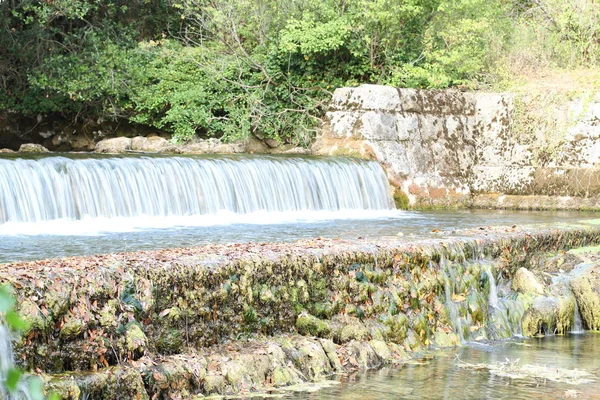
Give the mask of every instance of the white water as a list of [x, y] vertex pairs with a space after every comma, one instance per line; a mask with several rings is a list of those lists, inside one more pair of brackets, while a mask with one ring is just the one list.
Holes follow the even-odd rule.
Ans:
[[584, 331], [581, 316], [578, 305], [576, 299], [574, 302], [574, 316], [573, 329], [572, 327], [571, 333], [575, 334], [579, 334], [584, 333]]
[[104, 230], [115, 231], [172, 226], [204, 226], [237, 223], [280, 223], [341, 218], [375, 218], [397, 214], [392, 206], [387, 179], [381, 166], [374, 162], [340, 158], [322, 159], [262, 157], [238, 158], [189, 158], [179, 157], [157, 158], [142, 157], [136, 158], [71, 159], [62, 157], [47, 157], [36, 160], [16, 159], [0, 159], [0, 234], [68, 233], [87, 234]]

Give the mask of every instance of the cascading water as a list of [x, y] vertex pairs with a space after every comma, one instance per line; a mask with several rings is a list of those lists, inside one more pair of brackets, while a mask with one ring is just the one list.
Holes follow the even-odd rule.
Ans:
[[295, 157], [199, 158], [175, 157], [152, 158], [148, 157], [71, 159], [62, 157], [47, 157], [39, 159], [0, 159], [0, 224], [7, 222], [36, 222], [60, 219], [115, 218], [147, 216], [158, 217], [201, 215], [213, 215], [223, 211], [239, 214], [262, 212], [290, 212], [358, 210], [389, 210], [393, 208], [386, 177], [380, 165], [374, 162], [342, 158], [314, 159]]
[[580, 334], [584, 332], [581, 316], [577, 302], [578, 301], [574, 301], [574, 306], [573, 329], [572, 327], [571, 333], [576, 334]]

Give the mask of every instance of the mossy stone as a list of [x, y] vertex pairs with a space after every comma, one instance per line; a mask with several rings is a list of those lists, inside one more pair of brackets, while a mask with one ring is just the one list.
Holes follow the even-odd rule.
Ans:
[[66, 339], [71, 339], [75, 338], [80, 335], [83, 330], [85, 326], [84, 321], [74, 316], [69, 316], [60, 329], [60, 334], [61, 338]]
[[162, 332], [156, 341], [156, 348], [158, 352], [165, 354], [175, 354], [181, 351], [183, 344], [183, 338], [182, 334], [179, 330], [175, 329], [168, 329]]
[[354, 340], [363, 341], [368, 340], [369, 336], [369, 330], [362, 323], [357, 320], [353, 320], [350, 322], [341, 329], [340, 336], [340, 342], [345, 343]]
[[147, 344], [147, 337], [138, 324], [132, 322], [127, 328], [125, 334], [125, 341], [126, 349], [130, 351], [137, 351], [135, 350], [143, 351]]
[[393, 194], [393, 199], [397, 209], [404, 210], [409, 209], [410, 207], [410, 201], [407, 195], [399, 189], [396, 189]]
[[331, 328], [329, 324], [325, 321], [319, 319], [307, 313], [301, 313], [297, 318], [296, 323], [296, 327], [299, 333], [303, 335], [307, 335], [319, 337], [328, 337], [331, 332]]

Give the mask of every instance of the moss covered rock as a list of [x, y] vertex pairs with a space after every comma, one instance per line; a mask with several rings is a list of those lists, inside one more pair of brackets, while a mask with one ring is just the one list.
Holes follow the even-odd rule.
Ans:
[[331, 332], [331, 328], [328, 322], [322, 320], [307, 313], [301, 313], [298, 317], [296, 321], [296, 328], [300, 334], [305, 335], [320, 337], [329, 337]]
[[512, 289], [520, 293], [525, 294], [536, 295], [540, 295], [544, 294], [544, 286], [541, 284], [533, 273], [527, 269], [522, 267], [518, 269], [515, 273], [513, 277], [512, 285]]
[[585, 266], [577, 273], [576, 277], [571, 280], [571, 288], [575, 296], [583, 322], [584, 328], [594, 330], [600, 330], [600, 264], [596, 263], [591, 265]]

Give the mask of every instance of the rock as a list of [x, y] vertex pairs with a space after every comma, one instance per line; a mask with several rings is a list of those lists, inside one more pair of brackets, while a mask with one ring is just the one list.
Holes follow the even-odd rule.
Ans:
[[184, 151], [181, 146], [175, 145], [169, 145], [160, 149], [159, 152], [161, 154], [181, 154], [185, 153], [194, 154], [204, 154], [204, 152], [200, 151]]
[[514, 275], [512, 283], [512, 289], [515, 291], [523, 294], [540, 295], [544, 294], [544, 289], [543, 285], [539, 282], [533, 273], [525, 268], [522, 267], [518, 269]]
[[54, 393], [59, 396], [60, 399], [65, 400], [79, 400], [81, 395], [81, 391], [77, 384], [76, 380], [70, 379], [71, 380], [65, 379], [55, 378], [46, 383], [45, 388], [49, 393]]
[[15, 151], [7, 148], [2, 148], [1, 150], [0, 148], [0, 153], [15, 153]]
[[60, 337], [66, 339], [72, 339], [78, 336], [83, 330], [86, 324], [85, 325], [84, 321], [74, 316], [69, 316], [60, 329]]
[[132, 149], [132, 139], [124, 137], [118, 137], [116, 138], [105, 139], [98, 142], [95, 147], [95, 152], [102, 153], [113, 153], [115, 154], [124, 153], [127, 151]]
[[[366, 110], [389, 111], [400, 111], [400, 95], [398, 89], [388, 86], [365, 84], [353, 89], [346, 103], [351, 107], [360, 107]], [[337, 89], [334, 93], [334, 98], [343, 96], [336, 95]], [[334, 100], [338, 103], [343, 103], [342, 99], [338, 100], [340, 101]]]
[[212, 153], [219, 154], [232, 154], [244, 152], [246, 146], [242, 143], [218, 143], [217, 145], [213, 147], [212, 152]]
[[266, 144], [271, 148], [275, 148], [279, 147], [281, 143], [278, 140], [270, 138], [266, 138], [263, 140], [265, 144]]
[[22, 319], [29, 325], [30, 329], [44, 330], [47, 324], [47, 320], [42, 313], [40, 309], [36, 303], [28, 299], [25, 299], [19, 303], [19, 313]]
[[204, 379], [204, 392], [209, 395], [214, 394], [220, 394], [224, 393], [226, 385], [226, 378], [221, 375], [207, 375]]
[[125, 343], [127, 351], [141, 351], [143, 352], [147, 344], [147, 338], [143, 331], [137, 323], [131, 323], [127, 329], [125, 333]]
[[151, 152], [156, 153], [170, 145], [166, 139], [159, 136], [154, 136], [148, 137], [138, 136], [131, 139], [131, 149], [136, 151]]
[[343, 371], [343, 367], [337, 353], [336, 345], [331, 340], [325, 339], [321, 339], [320, 342], [332, 366], [335, 371], [339, 372]]
[[43, 146], [39, 144], [29, 143], [25, 144], [22, 144], [19, 149], [20, 154], [21, 153], [45, 153], [49, 152], [49, 150]]
[[282, 154], [305, 155], [309, 155], [311, 154], [311, 150], [306, 148], [300, 147], [294, 147], [284, 151]]
[[377, 355], [380, 358], [385, 362], [391, 361], [392, 357], [392, 353], [390, 349], [386, 343], [384, 341], [380, 340], [370, 340], [369, 344], [373, 350]]
[[95, 143], [94, 139], [84, 134], [77, 135], [73, 135], [68, 138], [68, 143], [74, 151], [92, 151], [95, 147]]
[[370, 335], [369, 331], [364, 324], [360, 322], [357, 318], [348, 317], [346, 322], [339, 333], [339, 337], [338, 339], [340, 343], [344, 343], [348, 342], [352, 340], [363, 341], [368, 340]]
[[249, 153], [255, 153], [260, 154], [269, 153], [271, 148], [265, 143], [261, 140], [253, 136], [249, 136], [246, 141], [245, 146], [245, 151]]
[[[353, 366], [363, 369], [370, 369], [380, 367], [383, 362], [382, 358], [378, 354], [368, 342], [351, 341], [347, 346], [346, 350], [348, 355], [350, 363], [357, 363]], [[385, 354], [388, 354], [379, 346], [377, 348]]]
[[550, 335], [567, 333], [572, 324], [571, 324], [574, 313], [574, 301], [572, 297], [567, 298], [561, 297], [561, 298], [540, 296], [534, 299], [533, 304], [524, 312], [521, 322], [522, 332], [523, 336], [528, 337], [539, 335]]
[[574, 273], [575, 277], [571, 281], [571, 288], [576, 299], [582, 319], [583, 324], [585, 329], [596, 330], [600, 330], [600, 263], [590, 264], [579, 267]]
[[434, 341], [436, 346], [443, 348], [450, 347], [459, 346], [461, 343], [460, 339], [458, 335], [454, 333], [447, 333], [442, 330], [436, 330], [434, 334]]
[[331, 333], [331, 329], [328, 323], [317, 318], [309, 314], [304, 312], [297, 317], [296, 323], [296, 327], [299, 333], [303, 335], [315, 336], [320, 337], [326, 337]]

